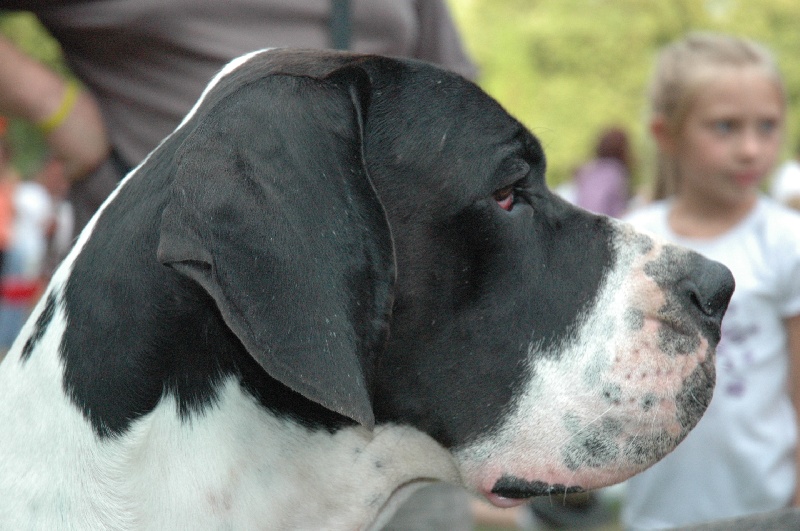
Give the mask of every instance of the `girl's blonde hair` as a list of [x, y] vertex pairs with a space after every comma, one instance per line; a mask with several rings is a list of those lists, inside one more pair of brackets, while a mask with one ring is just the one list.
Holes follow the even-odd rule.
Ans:
[[[671, 134], [675, 134], [680, 130], [698, 91], [717, 76], [722, 69], [749, 67], [761, 68], [764, 74], [773, 80], [784, 102], [786, 101], [785, 88], [776, 62], [771, 52], [761, 45], [750, 40], [728, 35], [709, 33], [693, 33], [663, 48], [658, 57], [650, 85], [649, 96], [651, 117], [662, 116]], [[674, 160], [659, 152], [656, 158], [655, 177], [652, 192], [652, 199], [662, 199], [675, 193], [677, 188], [678, 173]]]

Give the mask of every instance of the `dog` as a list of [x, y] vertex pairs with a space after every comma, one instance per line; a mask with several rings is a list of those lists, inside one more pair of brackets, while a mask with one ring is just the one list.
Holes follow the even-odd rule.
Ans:
[[341, 52], [266, 50], [239, 57], [217, 74], [182, 124], [124, 179], [84, 230], [59, 268], [0, 368], [0, 523], [8, 529], [378, 529], [402, 498], [418, 486], [438, 480], [462, 485], [500, 507], [513, 506], [532, 496], [578, 492], [620, 482], [670, 453], [700, 419], [713, 394], [715, 346], [734, 281], [724, 266], [634, 231], [626, 224], [573, 207], [546, 189], [544, 152], [538, 140], [473, 83], [423, 62]]

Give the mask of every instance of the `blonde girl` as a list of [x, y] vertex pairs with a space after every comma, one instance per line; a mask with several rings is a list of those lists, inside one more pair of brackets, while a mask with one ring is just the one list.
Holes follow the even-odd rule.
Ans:
[[720, 261], [733, 271], [737, 287], [722, 326], [722, 339], [717, 352], [717, 385], [708, 412], [680, 446], [661, 462], [630, 481], [622, 517], [628, 529], [660, 529], [740, 516], [798, 505], [797, 413], [800, 401], [800, 216], [762, 195], [758, 187], [773, 168], [780, 152], [786, 111], [785, 89], [773, 57], [764, 47], [745, 39], [717, 34], [693, 34], [662, 49], [652, 80], [650, 129], [658, 151], [657, 200], [628, 216], [633, 224]]

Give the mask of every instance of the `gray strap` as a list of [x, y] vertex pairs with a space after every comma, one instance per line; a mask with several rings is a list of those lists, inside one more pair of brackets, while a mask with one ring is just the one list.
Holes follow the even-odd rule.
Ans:
[[334, 49], [345, 50], [350, 48], [351, 31], [350, 0], [331, 0], [331, 10], [330, 27], [331, 45]]

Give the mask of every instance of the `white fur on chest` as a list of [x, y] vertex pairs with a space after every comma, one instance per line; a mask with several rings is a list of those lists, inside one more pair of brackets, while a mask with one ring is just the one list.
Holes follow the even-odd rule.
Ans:
[[19, 362], [18, 347], [0, 368], [0, 383], [6, 396], [6, 407], [0, 409], [0, 470], [0, 521], [5, 529], [363, 529], [387, 507], [391, 494], [407, 484], [426, 479], [460, 480], [449, 453], [427, 436], [414, 429], [397, 426], [378, 426], [373, 433], [359, 426], [332, 433], [311, 430], [267, 412], [231, 378], [222, 385], [217, 404], [185, 421], [180, 420], [175, 399], [164, 397], [155, 410], [133, 423], [130, 430], [118, 438], [99, 439], [77, 407], [68, 400], [62, 389], [62, 368], [54, 349], [65, 323], [60, 310], [41, 342], [25, 365]]

